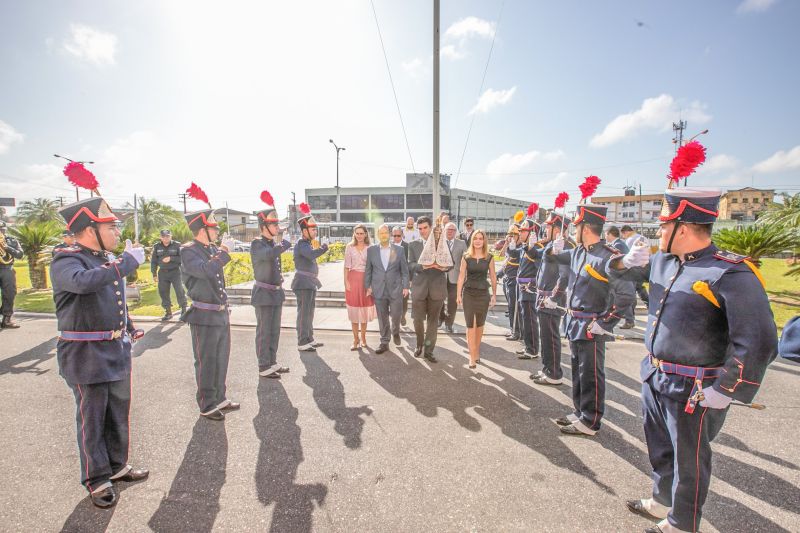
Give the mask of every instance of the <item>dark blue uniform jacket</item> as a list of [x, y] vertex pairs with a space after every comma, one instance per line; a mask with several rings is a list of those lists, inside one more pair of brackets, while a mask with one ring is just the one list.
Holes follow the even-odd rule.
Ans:
[[[316, 259], [322, 255], [328, 250], [328, 246], [324, 245], [317, 249], [313, 249], [310, 241], [306, 239], [300, 239], [295, 245], [293, 252], [296, 272], [291, 284], [292, 290], [315, 289], [321, 288], [321, 284], [317, 277], [319, 270]], [[301, 271], [306, 274], [300, 274]]]
[[[281, 243], [276, 245], [274, 241], [262, 237], [252, 241], [250, 251], [256, 281], [280, 287], [283, 280], [281, 273], [281, 254], [291, 247], [290, 241], [284, 239]], [[260, 287], [254, 284], [251, 294], [251, 305], [258, 306], [274, 306], [281, 305], [285, 299], [285, 292], [283, 288], [275, 289]]]
[[[549, 241], [539, 253], [542, 260], [540, 264], [536, 281], [536, 290], [540, 293], [537, 302], [538, 307], [537, 311], [541, 313], [557, 315], [565, 315], [564, 311], [557, 309], [549, 309], [542, 306], [542, 300], [546, 297], [544, 293], [553, 293], [550, 297], [559, 307], [566, 307], [566, 294], [570, 272], [569, 264], [560, 264], [556, 261], [549, 261], [545, 260], [545, 256], [549, 254], [553, 243]], [[565, 244], [565, 250], [572, 250], [575, 246], [573, 242], [567, 241]]]
[[[227, 306], [227, 297], [224, 273], [224, 266], [230, 261], [231, 257], [227, 252], [212, 245], [205, 245], [195, 240], [181, 247], [181, 265], [183, 282], [192, 301], [210, 304]], [[185, 315], [186, 321], [191, 324], [223, 326], [229, 324], [229, 314], [227, 308], [222, 311], [209, 311], [192, 306]]]

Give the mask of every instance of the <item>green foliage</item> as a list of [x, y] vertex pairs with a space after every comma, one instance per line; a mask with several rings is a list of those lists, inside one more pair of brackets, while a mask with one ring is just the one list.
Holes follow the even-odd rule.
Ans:
[[185, 221], [181, 221], [172, 225], [169, 229], [171, 231], [173, 240], [177, 241], [183, 244], [185, 244], [193, 240], [194, 237], [191, 231]]
[[47, 280], [46, 269], [50, 247], [58, 243], [58, 236], [62, 230], [60, 224], [52, 222], [35, 222], [16, 226], [10, 229], [10, 234], [20, 242], [27, 260], [32, 287], [36, 289], [47, 289]]
[[249, 253], [231, 253], [231, 260], [224, 268], [224, 273], [226, 285], [230, 286], [250, 281], [254, 279], [254, 272], [250, 255]]
[[342, 242], [336, 242], [329, 245], [328, 251], [321, 256], [317, 258], [317, 263], [320, 264], [342, 260], [344, 259], [344, 253], [346, 244]]
[[798, 235], [796, 231], [773, 225], [763, 224], [759, 224], [739, 229], [723, 229], [715, 233], [712, 238], [715, 244], [720, 248], [740, 254], [749, 256], [755, 264], [759, 264], [761, 256], [767, 256], [794, 249], [798, 247]]
[[[178, 223], [184, 221], [182, 215], [176, 210], [171, 207], [156, 200], [142, 197], [138, 202], [139, 242], [145, 245], [152, 245], [158, 240], [160, 229], [169, 228]], [[125, 222], [123, 229], [123, 241], [127, 238], [133, 239], [135, 229], [134, 226], [134, 217], [130, 216]], [[125, 207], [134, 208], [129, 202]]]
[[295, 270], [295, 266], [294, 262], [293, 253], [290, 251], [285, 251], [281, 256], [281, 272], [284, 273], [291, 272]]
[[17, 220], [18, 224], [24, 224], [53, 222], [63, 226], [63, 218], [58, 214], [58, 210], [61, 206], [60, 201], [43, 198], [35, 198], [33, 201], [22, 201], [17, 209]]
[[771, 224], [789, 228], [800, 228], [800, 192], [790, 196], [788, 193], [781, 193], [783, 203], [773, 202], [769, 205], [767, 212], [759, 219], [759, 224]]

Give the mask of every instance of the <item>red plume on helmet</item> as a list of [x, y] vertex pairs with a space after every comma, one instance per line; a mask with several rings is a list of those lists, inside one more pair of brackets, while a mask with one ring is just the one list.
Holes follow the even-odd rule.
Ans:
[[539, 204], [535, 202], [532, 202], [528, 207], [527, 212], [527, 216], [528, 218], [532, 218], [538, 210], [539, 208]]
[[304, 202], [299, 204], [298, 208], [303, 215], [307, 215], [310, 214], [311, 210], [310, 206], [306, 203]]
[[555, 199], [554, 208], [563, 208], [568, 200], [569, 200], [569, 194], [566, 192], [560, 192]]
[[193, 182], [192, 182], [190, 187], [186, 191], [189, 197], [195, 199], [199, 200], [207, 204], [211, 209], [211, 205], [205, 192], [198, 186]]
[[579, 187], [582, 196], [580, 200], [584, 201], [589, 198], [594, 194], [598, 187], [601, 182], [600, 178], [594, 175], [589, 175], [591, 176], [586, 177], [584, 182]]
[[271, 207], [274, 207], [274, 200], [272, 196], [268, 191], [264, 190], [260, 195], [260, 199], [267, 205]]
[[99, 184], [94, 174], [84, 167], [83, 163], [77, 162], [69, 162], [63, 170], [64, 175], [68, 177], [69, 182], [75, 186], [89, 190], [99, 196], [98, 188]]
[[670, 165], [670, 171], [669, 178], [671, 187], [673, 182], [677, 183], [690, 175], [696, 170], [699, 165], [703, 164], [706, 159], [706, 148], [701, 145], [698, 141], [692, 141], [678, 149], [677, 153]]

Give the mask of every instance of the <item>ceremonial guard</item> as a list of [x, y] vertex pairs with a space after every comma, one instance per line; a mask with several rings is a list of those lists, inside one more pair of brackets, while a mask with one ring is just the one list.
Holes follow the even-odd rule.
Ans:
[[[605, 273], [608, 262], [618, 254], [616, 249], [605, 244], [601, 237], [607, 211], [606, 207], [584, 203], [579, 205], [577, 215], [574, 220], [577, 246], [572, 251], [566, 250], [564, 236], [552, 243], [547, 260], [570, 265], [570, 276], [568, 284], [566, 334], [570, 342], [572, 375], [572, 391], [574, 411], [565, 417], [556, 420], [562, 433], [572, 435], [595, 435], [600, 428], [605, 406], [605, 378], [604, 365], [606, 341], [613, 340], [613, 335], [602, 327], [601, 321], [607, 318], [613, 309], [613, 293]], [[581, 186], [583, 202], [593, 194], [600, 182], [596, 176], [589, 176]]]
[[56, 348], [59, 372], [73, 392], [76, 403], [77, 440], [81, 467], [81, 483], [88, 489], [93, 505], [107, 509], [117, 503], [118, 495], [113, 483], [120, 481], [138, 481], [148, 478], [148, 470], [132, 468], [128, 463], [129, 447], [129, 417], [131, 397], [131, 343], [143, 335], [143, 330], [136, 330], [128, 314], [125, 293], [125, 277], [136, 270], [144, 260], [144, 249], [128, 240], [123, 253], [116, 259], [110, 251], [119, 244], [118, 219], [97, 191], [97, 182], [93, 175], [79, 163], [69, 163], [64, 172], [73, 184], [95, 191], [94, 197], [71, 204], [58, 211], [76, 237], [76, 245], [56, 250], [50, 269], [59, 334]]
[[226, 379], [231, 343], [229, 312], [225, 287], [224, 267], [231, 259], [229, 253], [234, 247], [234, 240], [225, 235], [219, 248], [215, 244], [219, 234], [219, 228], [205, 192], [193, 183], [187, 192], [190, 197], [203, 201], [210, 208], [184, 215], [195, 240], [182, 246], [180, 252], [183, 281], [193, 303], [183, 316], [190, 326], [197, 388], [196, 399], [202, 416], [217, 421], [224, 420], [226, 412], [239, 409], [241, 405], [226, 398]]
[[23, 252], [22, 248], [17, 240], [6, 235], [7, 228], [5, 221], [0, 221], [0, 291], [2, 294], [2, 302], [0, 311], [2, 315], [2, 320], [0, 323], [0, 327], [4, 328], [19, 328], [20, 326], [12, 320], [15, 299], [17, 291], [16, 280], [16, 274], [13, 267], [15, 260], [23, 258]]
[[296, 298], [297, 311], [296, 324], [299, 351], [315, 351], [324, 344], [314, 340], [313, 322], [317, 291], [322, 285], [318, 278], [319, 268], [316, 260], [328, 250], [327, 238], [324, 238], [321, 246], [317, 246], [317, 223], [310, 211], [310, 207], [305, 203], [300, 203], [299, 208], [303, 216], [297, 221], [301, 231], [301, 237], [295, 245], [293, 253], [296, 272], [293, 278], [291, 286]]
[[524, 216], [523, 211], [518, 211], [514, 216], [514, 223], [510, 225], [501, 253], [505, 256], [505, 262], [503, 268], [503, 287], [507, 302], [510, 327], [510, 332], [505, 336], [509, 340], [516, 341], [521, 340], [521, 331], [518, 323], [517, 280], [521, 250], [519, 245], [520, 243], [520, 226]]
[[541, 253], [544, 248], [543, 244], [537, 240], [540, 226], [534, 219], [539, 207], [537, 203], [533, 203], [528, 207], [526, 219], [520, 224], [520, 232], [519, 265], [517, 273], [518, 300], [519, 320], [521, 327], [523, 345], [521, 349], [517, 351], [518, 358], [527, 360], [539, 357], [539, 328], [536, 310], [536, 279], [542, 258]]
[[282, 309], [286, 294], [282, 286], [283, 278], [281, 272], [281, 254], [291, 248], [291, 243], [283, 237], [283, 230], [279, 225], [279, 217], [274, 205], [274, 199], [268, 191], [262, 191], [260, 198], [269, 207], [258, 212], [257, 215], [261, 236], [251, 242], [250, 252], [255, 279], [251, 295], [251, 303], [254, 307], [257, 321], [256, 338], [256, 353], [260, 377], [280, 378], [282, 373], [288, 372], [290, 368], [277, 365], [277, 353], [280, 335]]
[[66, 229], [62, 231], [62, 242], [54, 246], [52, 252], [53, 258], [58, 250], [71, 247], [75, 245], [75, 237], [73, 232]]
[[[537, 385], [563, 385], [563, 370], [561, 364], [561, 343], [560, 324], [565, 313], [569, 275], [570, 270], [569, 266], [555, 261], [543, 261], [540, 265], [536, 281], [537, 310], [540, 332], [542, 370], [530, 376]], [[543, 257], [548, 254], [554, 241], [559, 240], [566, 232], [571, 221], [553, 209], [545, 222], [545, 231]], [[563, 207], [569, 196], [561, 192], [556, 201], [556, 207]], [[566, 240], [564, 250], [572, 250], [575, 246], [571, 240]]]
[[[651, 259], [648, 242], [639, 242], [622, 258], [612, 262], [608, 270], [609, 276], [635, 281], [649, 281], [649, 311], [645, 341], [646, 354], [641, 365], [644, 429], [652, 468], [653, 488], [651, 497], [626, 502], [630, 511], [661, 521], [646, 532], [698, 531], [711, 477], [712, 453], [710, 443], [720, 431], [732, 400], [749, 404], [758, 391], [767, 367], [777, 354], [776, 328], [761, 274], [746, 257], [718, 249], [711, 241], [712, 226], [718, 215], [719, 191], [688, 188], [666, 190], [662, 209], [659, 250]], [[680, 148], [671, 166], [671, 177], [675, 180], [685, 179], [705, 158], [705, 149], [694, 140]]]
[[161, 304], [165, 311], [162, 321], [167, 321], [173, 317], [172, 313], [170, 289], [174, 288], [178, 304], [181, 309], [180, 319], [183, 320], [186, 312], [187, 303], [184, 288], [181, 281], [181, 273], [180, 269], [181, 261], [180, 255], [181, 243], [172, 240], [171, 230], [163, 229], [160, 233], [160, 240], [154, 244], [151, 259], [151, 271], [154, 279], [158, 284], [158, 290], [161, 300]]

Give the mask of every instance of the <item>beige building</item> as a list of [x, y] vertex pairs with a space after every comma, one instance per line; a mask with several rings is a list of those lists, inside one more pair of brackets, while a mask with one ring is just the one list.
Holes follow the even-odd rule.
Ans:
[[640, 222], [658, 222], [658, 217], [660, 213], [664, 194], [637, 195], [633, 189], [628, 189], [623, 196], [596, 196], [591, 199], [592, 203], [608, 207], [607, 218], [608, 223], [631, 224]]
[[768, 190], [758, 189], [751, 187], [746, 187], [741, 189], [728, 191], [722, 195], [719, 207], [719, 220], [756, 220], [768, 207], [774, 198], [774, 190]]

